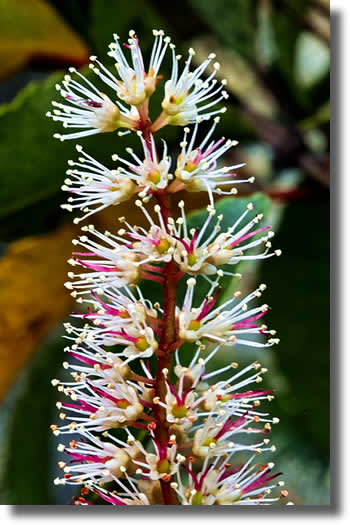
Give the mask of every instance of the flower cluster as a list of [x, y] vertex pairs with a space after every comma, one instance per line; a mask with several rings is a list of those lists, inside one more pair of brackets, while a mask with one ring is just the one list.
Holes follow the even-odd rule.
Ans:
[[[116, 168], [107, 167], [92, 157], [78, 144], [79, 159], [70, 161], [63, 189], [70, 194], [63, 208], [80, 214], [73, 219], [76, 224], [109, 206], [133, 199], [144, 217], [143, 225], [136, 225], [127, 217], [119, 217], [119, 225], [102, 233], [92, 224], [85, 224], [73, 244], [76, 250], [69, 261], [73, 268], [65, 285], [79, 305], [70, 322], [65, 323], [67, 346], [64, 367], [71, 374], [68, 380], [51, 380], [63, 397], [57, 404], [62, 423], [51, 427], [56, 436], [73, 435], [57, 447], [66, 457], [58, 464], [63, 473], [54, 483], [79, 485], [82, 493], [73, 500], [75, 505], [91, 505], [96, 498], [111, 505], [266, 505], [288, 495], [271, 463], [261, 463], [256, 456], [276, 450], [267, 436], [278, 419], [269, 415], [261, 406], [273, 399], [273, 392], [260, 386], [266, 371], [258, 361], [241, 368], [234, 361], [217, 369], [217, 355], [224, 349], [229, 357], [233, 347], [267, 348], [279, 343], [274, 332], [261, 320], [270, 308], [260, 300], [266, 284], [246, 295], [237, 290], [223, 300], [220, 285], [222, 276], [241, 277], [232, 267], [245, 260], [257, 260], [281, 254], [270, 246], [273, 233], [251, 203], [226, 231], [222, 231], [222, 215], [217, 215], [213, 196], [237, 193], [235, 185], [252, 180], [237, 180], [234, 171], [243, 165], [220, 166], [220, 158], [236, 143], [231, 140], [211, 138], [220, 119], [217, 115], [205, 138], [198, 140], [199, 123], [225, 111], [216, 104], [228, 96], [215, 77], [220, 65], [214, 62], [213, 72], [207, 73], [214, 54], [192, 71], [193, 49], [179, 72], [180, 59], [169, 37], [156, 29], [150, 61], [147, 68], [136, 35], [132, 30], [124, 50], [116, 35], [108, 53], [115, 61], [117, 77], [95, 57], [91, 57], [91, 69], [112, 91], [117, 99], [102, 93], [81, 73], [71, 70], [79, 80], [67, 75], [58, 89], [66, 102], [54, 102], [54, 112], [47, 115], [69, 127], [82, 129], [71, 134], [56, 136], [62, 140], [125, 128], [138, 136], [141, 142], [141, 157], [127, 147], [128, 158], [112, 155]], [[210, 200], [200, 228], [192, 228], [185, 213], [185, 203], [181, 200], [174, 216], [171, 207], [173, 194], [183, 190], [190, 192], [206, 191]], [[174, 163], [164, 143], [160, 157], [154, 134], [167, 125], [185, 126], [180, 153]], [[161, 112], [152, 124], [148, 111], [150, 99], [162, 78], [160, 72], [164, 57], [169, 49], [172, 59], [170, 79], [165, 82]], [[149, 289], [158, 288], [159, 301], [153, 303], [146, 297]], [[177, 297], [178, 283], [182, 280], [187, 287], [182, 302]]]

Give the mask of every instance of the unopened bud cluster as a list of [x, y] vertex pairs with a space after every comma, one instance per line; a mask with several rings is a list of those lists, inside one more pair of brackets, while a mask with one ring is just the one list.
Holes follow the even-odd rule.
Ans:
[[[47, 114], [66, 128], [78, 128], [72, 133], [54, 135], [63, 140], [118, 130], [135, 133], [141, 142], [139, 153], [127, 148], [125, 158], [114, 154], [108, 167], [93, 158], [78, 144], [76, 159], [70, 161], [63, 189], [69, 196], [64, 208], [77, 214], [73, 222], [85, 221], [80, 234], [73, 242], [75, 250], [69, 262], [72, 267], [66, 286], [81, 307], [71, 316], [76, 320], [65, 324], [67, 341], [65, 368], [71, 373], [68, 381], [53, 380], [52, 384], [62, 393], [62, 400], [57, 403], [61, 424], [50, 427], [57, 436], [72, 435], [57, 447], [65, 456], [59, 464], [63, 474], [54, 483], [80, 485], [82, 494], [73, 501], [76, 505], [91, 505], [96, 498], [113, 505], [238, 505], [269, 504], [288, 494], [273, 471], [273, 464], [262, 462], [262, 453], [276, 449], [267, 436], [278, 419], [270, 417], [263, 405], [273, 400], [273, 392], [261, 386], [265, 370], [257, 361], [243, 369], [233, 362], [216, 369], [216, 355], [224, 350], [228, 357], [234, 345], [262, 348], [278, 344], [275, 332], [261, 322], [269, 308], [260, 298], [266, 287], [263, 283], [247, 296], [237, 291], [220, 303], [220, 280], [225, 275], [240, 277], [233, 267], [242, 261], [267, 258], [281, 253], [270, 249], [273, 233], [250, 203], [237, 221], [224, 231], [220, 228], [223, 216], [216, 214], [214, 196], [237, 193], [236, 184], [251, 181], [237, 179], [235, 172], [241, 165], [222, 167], [220, 159], [237, 142], [215, 137], [216, 127], [225, 108], [217, 108], [217, 103], [228, 96], [215, 76], [220, 67], [212, 54], [196, 68], [192, 69], [193, 49], [183, 63], [169, 37], [157, 29], [148, 66], [144, 61], [137, 36], [130, 30], [128, 42], [122, 47], [116, 34], [108, 54], [115, 62], [114, 74], [95, 57], [91, 57], [91, 69], [105, 84], [109, 95], [100, 92], [89, 79], [72, 69], [57, 88], [64, 102], [53, 102], [54, 111]], [[131, 199], [146, 217], [143, 226], [131, 224], [125, 216], [108, 231], [100, 232], [87, 218], [107, 207]], [[182, 190], [207, 192], [207, 213], [201, 228], [193, 229], [188, 225], [183, 201], [172, 207], [172, 194]], [[166, 125], [185, 126], [176, 162], [170, 157], [165, 142], [160, 146], [154, 135]], [[151, 122], [148, 111], [150, 98], [157, 88], [165, 90], [158, 118]], [[167, 52], [172, 56], [171, 76], [160, 88], [161, 67]], [[144, 280], [159, 291], [159, 301], [153, 304], [142, 292]], [[205, 137], [199, 138], [199, 123], [213, 117], [214, 121]], [[182, 301], [176, 300], [177, 285], [184, 278], [187, 290]], [[201, 300], [198, 290], [207, 287], [205, 298]]]

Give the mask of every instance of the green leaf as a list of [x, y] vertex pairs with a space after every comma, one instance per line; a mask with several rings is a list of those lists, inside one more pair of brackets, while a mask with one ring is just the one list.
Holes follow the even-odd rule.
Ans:
[[[273, 351], [278, 369], [286, 380], [284, 390], [278, 389], [273, 409], [286, 430], [295, 431], [315, 452], [324, 464], [328, 465], [329, 453], [329, 215], [329, 204], [327, 200], [313, 201], [297, 201], [286, 208], [283, 221], [274, 240], [274, 245], [282, 250], [282, 257], [265, 260], [261, 266], [260, 279], [268, 285], [265, 295], [265, 299], [272, 309], [269, 317], [281, 340], [279, 346]], [[266, 378], [271, 384], [275, 378], [270, 374]]]
[[295, 84], [293, 70], [290, 65], [294, 63], [296, 43], [299, 32], [295, 22], [290, 19], [286, 13], [281, 9], [274, 9], [272, 15], [272, 22], [274, 29], [276, 42], [278, 42], [278, 52], [276, 56], [275, 65], [278, 70], [282, 73], [288, 82]]
[[52, 469], [54, 448], [53, 444], [54, 438], [50, 430], [50, 425], [57, 417], [55, 402], [57, 398], [57, 393], [50, 384], [51, 379], [57, 375], [58, 364], [63, 356], [62, 352], [63, 342], [60, 332], [55, 334], [42, 346], [30, 365], [21, 378], [7, 404], [9, 412], [6, 436], [2, 433], [3, 463], [3, 470], [1, 482], [2, 503], [10, 505], [39, 505], [55, 503], [54, 494]]

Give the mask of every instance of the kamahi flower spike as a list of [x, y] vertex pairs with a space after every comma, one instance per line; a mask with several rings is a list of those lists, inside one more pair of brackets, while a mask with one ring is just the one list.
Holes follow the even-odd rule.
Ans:
[[[228, 96], [215, 78], [219, 65], [212, 56], [192, 70], [193, 49], [179, 72], [180, 57], [164, 32], [155, 29], [150, 61], [143, 56], [137, 35], [131, 30], [127, 43], [122, 47], [116, 35], [108, 53], [115, 61], [115, 75], [95, 57], [91, 57], [91, 69], [108, 88], [108, 95], [101, 93], [90, 80], [73, 69], [57, 89], [66, 101], [53, 103], [55, 108], [49, 116], [78, 131], [57, 137], [64, 140], [123, 129], [135, 133], [140, 152], [126, 147], [126, 157], [111, 153], [114, 165], [108, 167], [92, 157], [78, 144], [78, 160], [71, 160], [62, 189], [70, 195], [62, 207], [75, 214], [75, 224], [85, 221], [77, 238], [73, 239], [74, 251], [69, 262], [73, 268], [65, 285], [78, 304], [70, 322], [65, 323], [66, 359], [63, 365], [67, 372], [64, 380], [52, 379], [62, 398], [57, 403], [61, 423], [50, 426], [56, 436], [72, 436], [57, 446], [64, 459], [58, 463], [63, 474], [55, 479], [55, 484], [79, 485], [82, 493], [72, 501], [77, 505], [92, 505], [97, 500], [104, 505], [268, 505], [287, 495], [287, 490], [277, 491], [283, 485], [270, 462], [261, 463], [260, 455], [274, 453], [275, 447], [267, 436], [279, 419], [270, 415], [263, 406], [274, 399], [273, 391], [261, 386], [266, 369], [256, 362], [241, 368], [235, 361], [218, 365], [217, 355], [237, 355], [246, 346], [261, 349], [275, 345], [279, 341], [264, 322], [269, 307], [260, 300], [266, 285], [262, 284], [250, 293], [235, 290], [223, 300], [220, 285], [222, 277], [234, 280], [240, 276], [235, 267], [243, 261], [265, 259], [281, 253], [270, 246], [274, 233], [263, 222], [263, 215], [250, 204], [224, 231], [222, 227], [223, 216], [216, 213], [214, 196], [237, 193], [236, 185], [250, 181], [235, 175], [242, 164], [221, 166], [222, 157], [237, 142], [213, 137], [220, 118], [215, 119], [206, 136], [199, 141], [199, 123], [226, 110], [216, 104]], [[108, 207], [127, 201], [144, 215], [144, 225], [134, 224], [132, 211], [103, 232], [86, 220]], [[185, 213], [186, 201], [180, 200], [176, 209], [173, 205], [174, 194], [183, 190], [190, 192], [206, 191], [207, 214], [199, 228], [192, 228]], [[194, 124], [193, 129], [186, 127], [177, 157], [172, 159], [165, 141], [160, 146], [156, 133], [166, 125], [186, 126]], [[164, 89], [164, 97], [155, 122], [150, 120], [149, 105], [156, 89]], [[172, 62], [171, 76], [161, 88], [163, 59], [169, 51]], [[177, 292], [181, 280], [186, 287], [182, 300]]]

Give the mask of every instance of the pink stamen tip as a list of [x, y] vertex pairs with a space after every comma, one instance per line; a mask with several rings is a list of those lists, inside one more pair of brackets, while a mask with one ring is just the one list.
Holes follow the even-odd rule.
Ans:
[[97, 408], [96, 408], [82, 400], [78, 400], [81, 406], [77, 405], [65, 403], [61, 403], [63, 407], [75, 409], [82, 410], [89, 412], [94, 413], [97, 411]]
[[182, 243], [188, 253], [191, 253], [191, 243], [190, 245], [187, 241], [183, 240], [185, 239], [177, 238], [178, 241]]
[[171, 385], [168, 381], [168, 385], [171, 391], [175, 397], [177, 401], [178, 406], [184, 406], [186, 398], [190, 391], [184, 392], [181, 398], [178, 393], [176, 391], [173, 385]]
[[266, 314], [266, 312], [260, 312], [260, 313], [247, 319], [240, 322], [234, 323], [231, 328], [232, 330], [244, 328], [255, 328], [258, 326], [255, 324], [251, 322], [257, 320]]
[[224, 435], [226, 433], [233, 429], [238, 428], [242, 425], [247, 421], [247, 419], [246, 415], [243, 415], [236, 420], [234, 421], [230, 421], [230, 419], [227, 419], [220, 430], [215, 437], [218, 439]]
[[111, 401], [116, 404], [121, 400], [97, 388], [89, 381], [89, 384], [93, 391], [98, 394], [98, 395], [107, 399]]
[[182, 400], [181, 399], [173, 385], [172, 386], [169, 382], [168, 385], [172, 393], [175, 397], [177, 401], [178, 406], [183, 406]]
[[87, 262], [80, 260], [77, 261], [83, 266], [87, 268], [102, 272], [111, 273], [119, 272], [122, 270], [116, 266], [115, 267], [103, 266], [98, 264]]
[[106, 457], [102, 457], [95, 455], [85, 455], [74, 452], [67, 450], [66, 449], [66, 453], [70, 455], [73, 458], [72, 463], [79, 461], [83, 461], [99, 463], [105, 463], [109, 460], [112, 459], [112, 456]]
[[229, 477], [239, 471], [243, 468], [243, 465], [241, 465], [236, 467], [225, 471], [219, 476], [218, 480], [219, 482]]

